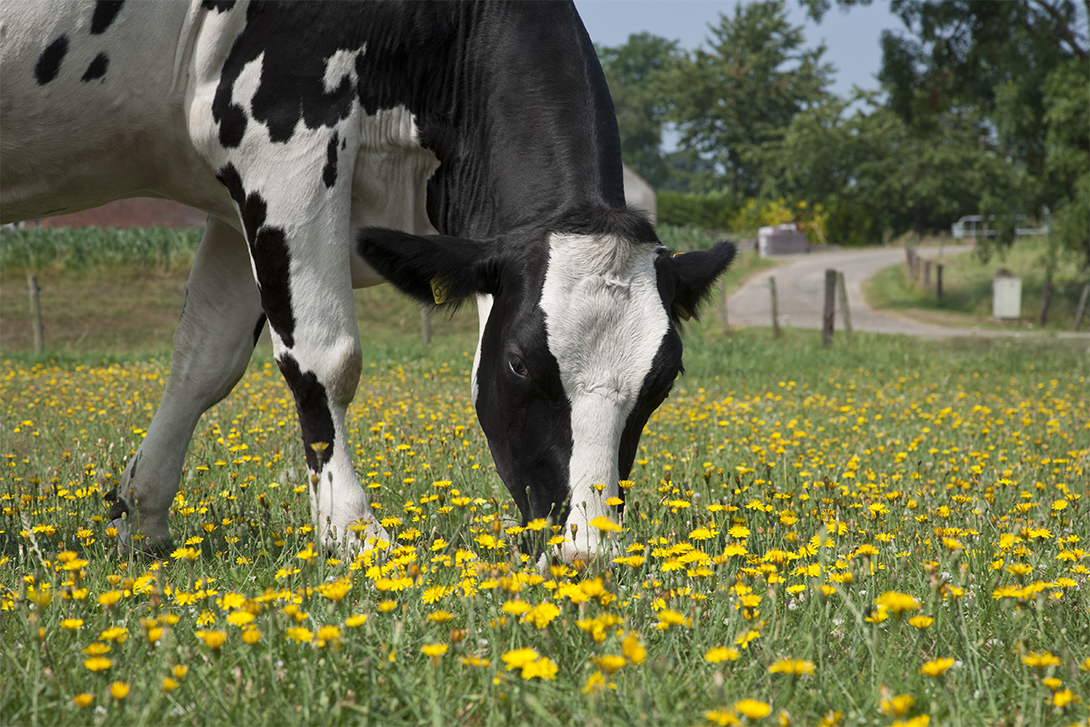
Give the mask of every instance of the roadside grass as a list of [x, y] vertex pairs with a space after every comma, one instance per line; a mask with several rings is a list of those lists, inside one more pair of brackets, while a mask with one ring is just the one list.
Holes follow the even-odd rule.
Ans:
[[[865, 284], [864, 295], [874, 309], [894, 312], [924, 322], [950, 326], [1001, 329], [1019, 328], [1038, 329], [1046, 277], [1046, 241], [1041, 238], [1020, 239], [1004, 256], [995, 256], [986, 263], [973, 253], [946, 255], [934, 261], [944, 265], [943, 298], [938, 300], [935, 290], [935, 273], [933, 268], [930, 288], [925, 288], [922, 280], [913, 280], [905, 263], [880, 272]], [[1052, 299], [1045, 331], [1072, 331], [1081, 289], [1089, 280], [1086, 271], [1080, 272], [1075, 259], [1060, 259], [1054, 274]], [[998, 321], [992, 318], [992, 280], [1001, 268], [1022, 279], [1022, 315], [1019, 321]], [[1090, 326], [1089, 314], [1083, 327]]]
[[[118, 554], [103, 502], [150, 423], [168, 374], [169, 358], [134, 355], [127, 364], [6, 357], [0, 364], [0, 713], [9, 724], [485, 724], [714, 725], [1085, 724], [1090, 690], [1090, 602], [1086, 543], [1090, 421], [1086, 348], [1073, 342], [924, 341], [863, 335], [824, 351], [818, 333], [788, 329], [782, 340], [757, 330], [724, 337], [711, 316], [686, 335], [686, 375], [646, 427], [629, 482], [622, 532], [602, 522], [601, 537], [615, 540], [622, 554], [607, 568], [538, 567], [510, 547], [528, 532], [509, 524], [518, 515], [493, 467], [467, 395], [474, 336], [430, 349], [389, 349], [389, 358], [367, 362], [348, 424], [359, 475], [395, 541], [387, 551], [345, 556], [316, 552], [294, 406], [273, 362], [259, 352], [236, 391], [202, 419], [191, 446], [170, 522], [176, 548], [162, 560]], [[545, 523], [532, 523], [529, 533], [563, 538]]]

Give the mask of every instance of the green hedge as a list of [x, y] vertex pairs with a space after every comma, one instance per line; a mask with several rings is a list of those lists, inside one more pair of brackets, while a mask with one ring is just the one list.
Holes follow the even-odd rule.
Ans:
[[724, 230], [728, 229], [730, 219], [738, 208], [738, 204], [728, 192], [715, 192], [699, 194], [667, 191], [660, 191], [657, 196], [657, 220], [660, 225], [664, 224], [705, 229]]

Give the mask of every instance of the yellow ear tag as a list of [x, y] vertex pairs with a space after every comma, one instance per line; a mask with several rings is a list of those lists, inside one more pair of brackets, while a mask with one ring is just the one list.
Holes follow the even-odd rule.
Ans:
[[440, 279], [438, 277], [431, 279], [430, 283], [433, 295], [434, 301], [436, 305], [441, 305], [447, 301], [449, 292], [447, 285]]
[[685, 321], [689, 321], [693, 315], [689, 311], [679, 304], [675, 303], [673, 306], [673, 310], [676, 315]]

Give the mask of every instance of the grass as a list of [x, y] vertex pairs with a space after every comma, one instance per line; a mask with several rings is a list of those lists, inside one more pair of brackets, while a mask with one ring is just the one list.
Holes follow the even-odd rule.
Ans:
[[5, 724], [491, 724], [702, 725], [1085, 724], [1090, 693], [1090, 593], [1086, 494], [1090, 488], [1090, 366], [1083, 342], [1039, 339], [929, 342], [856, 333], [851, 344], [822, 349], [819, 332], [753, 330], [724, 337], [713, 315], [688, 326], [684, 377], [645, 429], [627, 492], [624, 532], [614, 533], [626, 554], [606, 570], [537, 569], [508, 546], [519, 537], [514, 506], [494, 471], [468, 397], [468, 375], [476, 338], [473, 318], [436, 323], [436, 344], [424, 350], [415, 334], [419, 309], [380, 287], [360, 302], [366, 364], [348, 427], [358, 472], [395, 542], [389, 551], [344, 558], [314, 551], [302, 453], [292, 399], [266, 349], [259, 349], [237, 391], [204, 416], [193, 439], [170, 521], [176, 548], [163, 562], [118, 555], [101, 496], [115, 484], [151, 421], [170, 369], [165, 343], [102, 355], [86, 347], [39, 356], [8, 348], [0, 362], [0, 718]]
[[[864, 292], [869, 304], [879, 310], [893, 311], [927, 323], [963, 327], [1038, 329], [1046, 276], [1047, 242], [1041, 238], [1021, 238], [1003, 257], [994, 257], [985, 263], [975, 254], [945, 255], [940, 262], [944, 265], [943, 298], [938, 300], [934, 290], [934, 271], [931, 288], [925, 289], [922, 280], [913, 280], [904, 264], [884, 270], [865, 284]], [[1057, 265], [1053, 279], [1053, 292], [1046, 330], [1072, 331], [1081, 288], [1088, 282], [1087, 271], [1080, 271], [1076, 259], [1063, 259]], [[1001, 268], [1022, 279], [1022, 315], [1019, 321], [996, 321], [992, 316], [992, 280]], [[1090, 314], [1084, 318], [1083, 331], [1090, 323]]]
[[[186, 285], [199, 231], [85, 229], [83, 234], [63, 228], [57, 229], [4, 230], [0, 236], [0, 258], [3, 284], [0, 288], [0, 352], [15, 356], [33, 349], [29, 298], [24, 280], [33, 271], [38, 280], [48, 355], [77, 359], [107, 352], [112, 356], [170, 353], [173, 332], [184, 302]], [[418, 353], [421, 327], [419, 306], [386, 285], [355, 291], [358, 322], [367, 348], [378, 349], [382, 356]], [[453, 312], [438, 311], [432, 314], [432, 345], [444, 346], [476, 335], [478, 323], [474, 306], [468, 304]], [[747, 276], [772, 264], [751, 252], [740, 253], [723, 280], [728, 293], [740, 285]], [[663, 233], [664, 241], [676, 250], [706, 249], [716, 240], [696, 231], [677, 228]], [[259, 342], [259, 351], [270, 356], [271, 346], [267, 331]], [[161, 245], [172, 251], [164, 258]]]

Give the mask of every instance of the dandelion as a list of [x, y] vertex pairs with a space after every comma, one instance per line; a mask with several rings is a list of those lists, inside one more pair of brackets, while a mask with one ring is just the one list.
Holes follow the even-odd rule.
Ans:
[[113, 698], [119, 701], [124, 699], [129, 694], [130, 688], [128, 684], [120, 681], [116, 681], [111, 684], [110, 693]]
[[768, 668], [768, 673], [780, 673], [794, 676], [813, 675], [814, 671], [814, 665], [812, 661], [787, 658], [776, 661]]
[[1080, 703], [1082, 700], [1069, 689], [1063, 689], [1053, 693], [1050, 702], [1056, 707], [1062, 709], [1073, 703]]
[[771, 711], [771, 705], [764, 702], [752, 699], [744, 699], [735, 703], [734, 708], [743, 715], [751, 719], [761, 719], [768, 716]]
[[66, 629], [72, 631], [80, 629], [84, 623], [82, 619], [76, 618], [66, 618], [61, 622], [61, 626]]
[[197, 637], [201, 639], [206, 645], [214, 651], [218, 650], [224, 643], [227, 636], [227, 632], [222, 630], [199, 630], [195, 632]]
[[345, 620], [345, 625], [352, 628], [356, 628], [364, 624], [367, 619], [367, 615], [352, 615]]
[[622, 651], [629, 662], [635, 665], [639, 665], [646, 659], [647, 651], [640, 643], [636, 636], [630, 635], [622, 639]]
[[558, 666], [547, 657], [542, 657], [534, 661], [522, 665], [521, 678], [527, 680], [538, 678], [545, 680], [555, 680], [558, 670]]
[[721, 727], [729, 727], [742, 724], [734, 712], [722, 710], [710, 710], [704, 713], [706, 720]]
[[1021, 658], [1022, 662], [1031, 668], [1040, 669], [1044, 669], [1051, 666], [1060, 666], [1061, 662], [1060, 658], [1048, 652], [1031, 652]]
[[594, 671], [580, 691], [585, 694], [596, 694], [604, 689], [607, 684], [605, 676], [599, 671]]
[[675, 610], [665, 609], [659, 612], [660, 623], [654, 627], [658, 630], [665, 630], [673, 626], [681, 626], [690, 627], [692, 620]]
[[74, 696], [73, 701], [80, 709], [84, 708], [90, 705], [94, 700], [94, 694], [84, 692]]
[[928, 628], [933, 624], [934, 620], [932, 617], [922, 615], [918, 615], [909, 619], [908, 623], [914, 627], [922, 631]]
[[421, 649], [421, 653], [430, 658], [433, 665], [438, 664], [439, 658], [448, 652], [448, 645], [444, 643], [439, 643], [437, 644], [425, 644]]
[[626, 663], [626, 657], [617, 655], [604, 655], [600, 657], [593, 657], [592, 660], [598, 667], [603, 672], [608, 675], [617, 671], [623, 667]]
[[287, 637], [294, 640], [299, 643], [310, 643], [315, 635], [311, 631], [303, 627], [291, 627], [285, 630], [285, 633]]
[[107, 670], [112, 666], [112, 662], [109, 658], [98, 656], [94, 656], [84, 661], [84, 667], [93, 672], [97, 672]]
[[237, 611], [230, 614], [226, 619], [228, 624], [239, 626], [244, 626], [250, 624], [255, 618], [253, 614], [247, 611]]
[[902, 613], [919, 609], [920, 605], [919, 601], [910, 595], [893, 591], [889, 591], [880, 595], [875, 601], [876, 605], [883, 606], [897, 618], [901, 618]]
[[723, 646], [718, 646], [711, 649], [706, 652], [704, 658], [708, 663], [720, 663], [726, 661], [735, 661], [740, 657], [740, 653], [735, 649]]
[[521, 669], [524, 665], [533, 661], [539, 657], [538, 652], [531, 648], [522, 648], [505, 653], [502, 657], [508, 671], [516, 669]]
[[262, 634], [260, 630], [251, 626], [244, 629], [242, 633], [242, 640], [248, 645], [255, 645], [260, 641]]
[[915, 703], [915, 699], [912, 695], [906, 694], [903, 694], [884, 699], [880, 702], [879, 711], [883, 714], [900, 717], [907, 713]]
[[955, 661], [953, 658], [939, 658], [925, 663], [920, 669], [918, 673], [936, 678], [941, 678], [954, 665]]
[[560, 615], [560, 609], [554, 604], [550, 602], [546, 602], [534, 607], [522, 617], [524, 622], [532, 624], [539, 629], [545, 629], [554, 619]]

